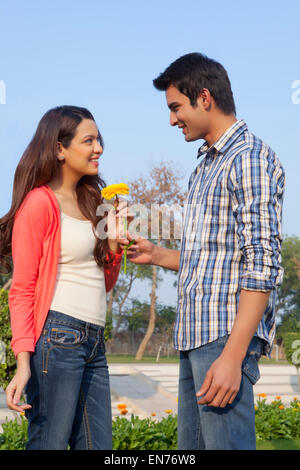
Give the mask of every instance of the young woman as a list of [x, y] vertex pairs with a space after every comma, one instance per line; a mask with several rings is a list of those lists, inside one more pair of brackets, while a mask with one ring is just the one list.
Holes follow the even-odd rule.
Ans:
[[[114, 285], [118, 276], [123, 252], [120, 247], [121, 239], [100, 237], [96, 233], [97, 225], [104, 216], [97, 216], [97, 209], [102, 203], [101, 190], [105, 185], [98, 173], [99, 158], [103, 152], [103, 141], [91, 113], [87, 109], [71, 106], [62, 106], [50, 110], [43, 117], [32, 140], [19, 162], [15, 174], [11, 209], [0, 221], [1, 232], [0, 254], [1, 264], [10, 272], [9, 258], [12, 254], [13, 266], [13, 278], [9, 294], [12, 334], [11, 345], [17, 360], [17, 372], [5, 391], [9, 409], [25, 413], [28, 419], [28, 438], [27, 449], [66, 449], [69, 443], [71, 449], [112, 449], [112, 421], [108, 369], [105, 356], [104, 331], [106, 312], [106, 294]], [[113, 233], [113, 223], [118, 229], [118, 218], [124, 216], [131, 220], [122, 203], [117, 211], [111, 210], [107, 217], [108, 233]], [[26, 394], [26, 404], [18, 404], [24, 389]]]

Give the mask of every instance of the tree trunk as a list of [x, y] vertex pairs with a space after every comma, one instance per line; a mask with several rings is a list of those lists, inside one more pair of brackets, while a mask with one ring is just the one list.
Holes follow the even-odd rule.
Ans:
[[143, 356], [148, 343], [152, 335], [155, 328], [155, 318], [156, 314], [155, 309], [156, 300], [157, 298], [155, 294], [156, 293], [157, 281], [157, 267], [153, 265], [152, 270], [152, 290], [150, 296], [150, 316], [148, 325], [146, 333], [140, 345], [136, 354], [136, 360], [141, 360]]
[[12, 278], [10, 278], [4, 285], [2, 288], [6, 290], [9, 290], [10, 287], [12, 282]]
[[133, 276], [131, 273], [130, 277], [130, 281], [127, 290], [124, 295], [124, 296], [121, 301], [118, 305], [119, 312], [116, 325], [113, 329], [112, 334], [113, 336], [118, 332], [120, 325], [122, 321], [122, 310], [125, 303], [130, 293], [133, 283], [136, 278], [136, 276]]
[[113, 340], [112, 333], [112, 314], [113, 294], [113, 288], [109, 293], [108, 298], [109, 296], [107, 307], [106, 320], [107, 336], [105, 336], [106, 338], [106, 342], [109, 343]]
[[107, 312], [110, 312], [111, 315], [112, 311], [113, 297], [113, 289], [111, 289], [111, 291], [109, 293], [109, 299], [107, 307]]

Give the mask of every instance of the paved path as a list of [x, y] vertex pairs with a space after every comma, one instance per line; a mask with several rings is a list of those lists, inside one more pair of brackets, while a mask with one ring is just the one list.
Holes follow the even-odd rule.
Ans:
[[[177, 404], [178, 378], [179, 368], [178, 364], [161, 364], [157, 363], [147, 364], [141, 363], [139, 364], [109, 364], [113, 417], [120, 416], [120, 412], [117, 407], [118, 404], [123, 403], [127, 405], [128, 414], [125, 416], [129, 419], [132, 413], [143, 418], [148, 417], [155, 413], [155, 419], [159, 419], [164, 416], [167, 416], [166, 410], [171, 410], [177, 414]], [[279, 395], [284, 403], [287, 404], [295, 397], [300, 401], [300, 395], [297, 375], [295, 367], [291, 366], [271, 365], [260, 365], [261, 378], [254, 387], [255, 401], [260, 393], [264, 393], [267, 395], [266, 400], [269, 403]], [[6, 416], [10, 419], [14, 419], [18, 414], [10, 410], [6, 406], [5, 393], [0, 390], [0, 433], [1, 431], [1, 425], [5, 420]]]
[[[178, 386], [179, 364], [142, 364], [110, 364], [111, 389], [114, 395], [115, 402], [119, 400], [135, 408], [135, 414], [142, 416], [148, 413], [148, 417], [154, 411], [157, 415], [157, 417], [166, 416], [165, 409], [171, 409], [177, 414], [177, 402]], [[259, 394], [263, 393], [266, 394], [266, 402], [269, 403], [278, 397], [280, 397], [283, 403], [287, 405], [296, 397], [300, 402], [300, 394], [297, 374], [295, 367], [287, 365], [283, 366], [279, 365], [260, 365], [260, 371], [261, 377], [254, 387], [255, 402], [259, 399]]]
[[[150, 417], [154, 412], [157, 420], [167, 415], [166, 410], [172, 410], [172, 412], [177, 413], [177, 396], [178, 366], [171, 364], [157, 366], [150, 364], [130, 365], [132, 364], [109, 364], [110, 379], [110, 383], [114, 404], [121, 403], [125, 403], [132, 412], [141, 417]], [[117, 416], [121, 413], [112, 406], [113, 416]]]
[[0, 434], [2, 431], [2, 423], [5, 422], [6, 417], [9, 419], [15, 419], [18, 415], [18, 413], [12, 412], [14, 411], [8, 409], [6, 405], [6, 398], [2, 388], [0, 388]]

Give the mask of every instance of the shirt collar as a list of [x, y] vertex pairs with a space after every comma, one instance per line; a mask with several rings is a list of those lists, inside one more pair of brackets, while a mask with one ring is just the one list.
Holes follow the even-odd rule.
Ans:
[[207, 141], [199, 148], [197, 158], [198, 158], [204, 154], [208, 154], [209, 153], [217, 155], [219, 152], [224, 154], [236, 139], [244, 132], [248, 130], [246, 123], [242, 119], [237, 121], [229, 128], [225, 132], [216, 142], [209, 147]]

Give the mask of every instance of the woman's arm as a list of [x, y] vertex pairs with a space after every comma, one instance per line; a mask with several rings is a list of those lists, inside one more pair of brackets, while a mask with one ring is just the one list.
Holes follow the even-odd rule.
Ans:
[[42, 255], [44, 238], [46, 233], [48, 221], [47, 206], [42, 199], [44, 197], [36, 193], [29, 193], [26, 197], [15, 216], [12, 238], [13, 277], [8, 297], [12, 332], [11, 346], [17, 360], [17, 372], [6, 389], [7, 404], [9, 408], [21, 412], [32, 407], [28, 405], [18, 405], [24, 388], [30, 377], [30, 353], [35, 351], [34, 310], [35, 294], [40, 262]]
[[33, 192], [27, 195], [15, 217], [12, 235], [12, 243], [13, 275], [12, 282], [8, 296], [12, 331], [12, 337], [11, 346], [17, 358], [19, 352], [25, 351], [34, 352], [35, 346], [34, 313], [35, 293], [39, 270], [40, 262], [43, 252], [43, 243], [48, 227], [48, 222], [47, 201], [42, 198], [46, 196]]

